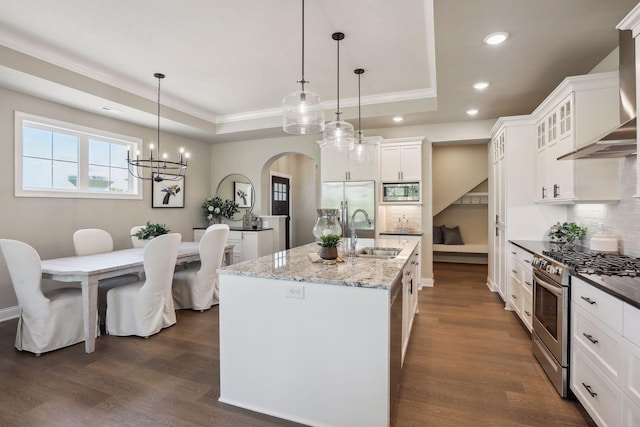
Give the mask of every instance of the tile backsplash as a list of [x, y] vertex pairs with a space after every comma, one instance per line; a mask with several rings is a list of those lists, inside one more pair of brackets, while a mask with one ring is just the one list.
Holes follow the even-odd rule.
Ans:
[[396, 231], [398, 224], [398, 219], [404, 216], [408, 221], [407, 227], [410, 229], [421, 231], [421, 223], [422, 225], [421, 216], [421, 205], [380, 205], [382, 208], [381, 217], [383, 224], [382, 228], [378, 231], [384, 231], [391, 232]]
[[621, 199], [618, 204], [578, 204], [568, 208], [568, 219], [588, 228], [588, 233], [583, 243], [588, 245], [588, 239], [600, 230], [600, 223], [607, 230], [612, 232], [619, 238], [619, 249], [622, 254], [640, 257], [640, 198], [632, 197], [636, 194], [637, 174], [636, 170], [637, 156], [624, 158], [620, 181]]

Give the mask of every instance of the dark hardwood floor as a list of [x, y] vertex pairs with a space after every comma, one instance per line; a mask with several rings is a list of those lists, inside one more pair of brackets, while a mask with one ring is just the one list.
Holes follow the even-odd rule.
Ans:
[[[0, 426], [292, 426], [297, 424], [219, 403], [218, 330], [218, 308], [206, 312], [178, 311], [178, 324], [148, 338], [102, 336], [96, 341], [96, 353], [85, 354], [83, 343], [39, 356], [16, 351], [14, 347], [16, 320], [0, 323]], [[513, 314], [504, 310], [500, 299], [486, 288], [486, 266], [451, 264], [435, 264], [435, 288], [424, 288], [420, 295], [420, 304], [406, 358], [396, 417], [391, 424], [400, 426], [587, 426], [576, 403], [559, 397], [532, 356], [529, 337]]]

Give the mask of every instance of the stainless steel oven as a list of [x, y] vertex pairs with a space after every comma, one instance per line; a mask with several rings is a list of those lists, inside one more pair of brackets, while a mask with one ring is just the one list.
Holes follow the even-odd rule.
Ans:
[[533, 352], [536, 358], [558, 392], [563, 397], [567, 397], [569, 366], [569, 294], [569, 276], [565, 267], [561, 264], [536, 254], [533, 260], [533, 326]]

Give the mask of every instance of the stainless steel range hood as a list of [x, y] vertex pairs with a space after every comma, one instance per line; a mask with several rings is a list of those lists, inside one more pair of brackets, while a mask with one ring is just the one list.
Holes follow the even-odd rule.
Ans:
[[574, 151], [559, 157], [558, 160], [568, 160], [602, 158], [619, 158], [637, 154], [636, 119], [636, 86], [635, 63], [635, 43], [631, 30], [619, 30], [619, 64], [620, 98], [620, 125], [610, 130], [596, 138], [591, 142]]

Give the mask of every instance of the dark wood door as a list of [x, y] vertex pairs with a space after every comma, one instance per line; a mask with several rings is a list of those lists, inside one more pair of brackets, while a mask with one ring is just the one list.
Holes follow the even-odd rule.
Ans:
[[285, 228], [285, 235], [286, 249], [290, 249], [290, 202], [290, 179], [278, 176], [272, 176], [271, 189], [272, 187], [271, 197], [272, 215], [286, 215]]

